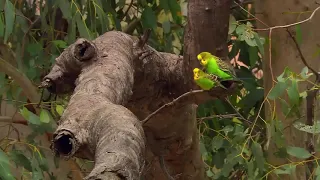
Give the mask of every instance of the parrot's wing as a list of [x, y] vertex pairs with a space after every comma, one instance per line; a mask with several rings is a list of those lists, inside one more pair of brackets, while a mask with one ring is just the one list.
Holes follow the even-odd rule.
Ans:
[[225, 61], [218, 57], [214, 57], [218, 60], [216, 61], [220, 69], [225, 72], [229, 72], [231, 75], [235, 76], [235, 71], [231, 64]]
[[218, 81], [218, 76], [211, 74], [204, 73], [204, 76], [209, 79], [215, 82]]

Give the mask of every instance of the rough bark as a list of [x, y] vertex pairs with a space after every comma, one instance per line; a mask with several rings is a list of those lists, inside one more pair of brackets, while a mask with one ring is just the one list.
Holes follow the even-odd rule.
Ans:
[[[163, 170], [176, 179], [205, 179], [204, 168], [199, 149], [199, 142], [196, 125], [196, 104], [212, 98], [222, 97], [233, 91], [233, 87], [228, 91], [218, 88], [208, 92], [197, 93], [185, 98], [174, 106], [169, 106], [153, 116], [147, 123], [142, 125], [138, 120], [142, 120], [163, 105], [184, 93], [194, 88], [192, 81], [192, 68], [196, 67], [196, 55], [201, 51], [210, 51], [218, 55], [226, 56], [227, 50], [226, 42], [227, 38], [229, 13], [231, 1], [208, 1], [189, 0], [189, 24], [185, 39], [185, 58], [171, 54], [158, 52], [146, 45], [141, 47], [137, 38], [115, 31], [108, 32], [91, 42], [82, 38], [65, 50], [57, 59], [56, 63], [49, 74], [45, 77], [46, 83], [51, 84], [50, 92], [59, 93], [70, 92], [75, 87], [72, 97], [61, 119], [61, 123], [54, 135], [52, 147], [56, 153], [67, 158], [74, 155], [95, 160], [95, 167], [86, 179], [138, 179], [145, 160], [143, 175], [145, 179], [168, 179]], [[205, 27], [201, 24], [194, 23], [200, 19], [206, 22]], [[146, 151], [145, 146], [144, 135], [146, 136]], [[197, 8], [201, 9], [196, 12], [192, 11]], [[164, 161], [160, 166], [159, 159]], [[192, 13], [200, 13], [197, 17]], [[68, 84], [67, 88], [61, 87]], [[205, 7], [211, 7], [207, 11]]]
[[[275, 78], [281, 74], [284, 71], [285, 67], [289, 67], [293, 71], [299, 73], [304, 66], [296, 46], [286, 29], [278, 29], [273, 31], [272, 36], [272, 62], [269, 61], [269, 50], [266, 46], [266, 57], [264, 57], [264, 83], [265, 93], [268, 93], [273, 86], [271, 72], [271, 68]], [[286, 0], [279, 6], [279, 1], [257, 1], [256, 4], [257, 12], [259, 12], [258, 18], [270, 26], [284, 25], [296, 22], [307, 18], [311, 15], [309, 13], [299, 14], [283, 12], [300, 12], [313, 11], [317, 6], [314, 1], [308, 0], [298, 0], [296, 1]], [[318, 15], [315, 15], [311, 21], [300, 25], [302, 34], [302, 42], [300, 46], [302, 53], [309, 65], [317, 71], [319, 70], [318, 58], [313, 57], [319, 43], [320, 35], [315, 31], [320, 28], [318, 23], [320, 19]], [[282, 121], [284, 127], [290, 126], [284, 130], [284, 134], [287, 145], [291, 146], [306, 147], [306, 138], [305, 134], [295, 129], [292, 125], [294, 119], [290, 118], [286, 118], [282, 115], [280, 102], [276, 101], [271, 107], [267, 104], [265, 108], [266, 114], [266, 120], [272, 121], [272, 112], [269, 111], [275, 107], [276, 118]], [[268, 160], [271, 165], [279, 165], [289, 163], [286, 159], [278, 158], [273, 154], [278, 150], [274, 144], [270, 144], [268, 151]], [[281, 179], [308, 179], [307, 175], [306, 166], [297, 166], [296, 172], [291, 177], [283, 175], [282, 174]], [[306, 84], [299, 84], [300, 91], [304, 91], [308, 88]], [[288, 30], [295, 35], [295, 27], [292, 27]], [[306, 105], [302, 105], [301, 112], [304, 113]], [[259, 23], [258, 28], [267, 28], [260, 24]], [[290, 161], [302, 161], [300, 160], [291, 158]], [[270, 177], [270, 179], [278, 179], [278, 177]], [[268, 31], [263, 35], [268, 36]], [[286, 97], [282, 97], [283, 99], [287, 99]]]
[[[190, 67], [187, 70], [189, 73], [195, 67], [200, 67], [199, 63], [193, 59], [201, 52], [206, 51], [210, 52], [222, 58], [227, 59], [228, 52], [227, 43], [228, 30], [229, 24], [225, 22], [229, 22], [230, 9], [232, 2], [231, 0], [202, 1], [196, 0], [189, 0], [188, 3], [188, 23], [185, 32], [185, 36], [184, 43], [185, 47], [184, 52], [185, 52], [184, 57], [185, 67]], [[188, 77], [189, 87], [195, 86], [192, 82], [192, 77]]]

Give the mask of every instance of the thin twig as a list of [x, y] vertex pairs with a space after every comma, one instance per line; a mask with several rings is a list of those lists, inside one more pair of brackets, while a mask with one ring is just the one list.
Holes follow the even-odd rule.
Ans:
[[[254, 0], [246, 0], [248, 1], [241, 2], [241, 5], [253, 4], [254, 2]], [[237, 4], [236, 5], [232, 5], [231, 8], [232, 9], [233, 9], [239, 6], [239, 4], [235, 1], [233, 1]]]
[[165, 104], [149, 115], [143, 120], [140, 122], [143, 124], [147, 123], [150, 119], [151, 118], [163, 109], [170, 106], [174, 105], [176, 103], [181, 99], [188, 96], [199, 93], [203, 93], [205, 91], [203, 90], [192, 90], [194, 91], [190, 91], [185, 93], [181, 95], [177, 98], [168, 103]]
[[133, 2], [135, 1], [132, 0], [131, 1], [128, 8], [125, 12], [123, 16], [124, 19], [126, 16], [127, 16], [129, 11], [133, 5]]
[[301, 59], [305, 66], [309, 68], [315, 75], [316, 76], [316, 80], [317, 82], [320, 78], [319, 73], [310, 66], [307, 62], [304, 56], [298, 43], [296, 39], [292, 33], [290, 32], [288, 28], [286, 30], [290, 36], [294, 43], [297, 49]]
[[294, 23], [289, 24], [285, 25], [280, 25], [267, 28], [261, 29], [254, 29], [257, 31], [269, 31], [269, 62], [270, 70], [273, 83], [273, 85], [275, 81], [272, 68], [271, 69], [272, 65], [272, 59], [271, 55], [272, 41], [271, 43], [272, 30], [277, 29], [284, 28], [288, 28], [294, 26], [310, 21], [318, 10], [320, 9], [320, 6], [318, 6], [307, 19]]
[[235, 1], [234, 2], [234, 3], [247, 13], [251, 16], [255, 18], [257, 19], [255, 20], [257, 20], [264, 25], [268, 27], [270, 27], [268, 25], [254, 15], [244, 8], [238, 3]]
[[12, 118], [14, 117], [6, 116], [0, 116], [0, 122], [5, 123], [13, 123], [17, 124], [28, 125], [28, 122], [25, 120], [16, 120]]
[[218, 118], [223, 119], [237, 117], [238, 114], [223, 114], [219, 115], [213, 115], [205, 117], [197, 118], [197, 120], [202, 121], [209, 120], [214, 118]]
[[170, 174], [167, 168], [166, 167], [165, 163], [164, 158], [163, 156], [159, 156], [159, 163], [162, 169], [166, 175], [168, 180], [175, 180]]
[[272, 51], [271, 53], [272, 45], [272, 29], [270, 29], [268, 37], [269, 41], [268, 44], [269, 42], [269, 65], [272, 81], [272, 85], [274, 86], [275, 79], [274, 77], [272, 65]]
[[139, 38], [138, 47], [143, 48], [144, 46], [147, 42], [151, 33], [151, 29], [147, 29], [147, 31], [146, 29], [142, 37]]
[[25, 46], [26, 37], [28, 33], [32, 28], [41, 18], [40, 16], [38, 17], [32, 22], [27, 30], [24, 34], [22, 41], [21, 50], [21, 60], [23, 61]]
[[238, 111], [229, 100], [227, 97], [225, 99], [227, 103], [228, 101], [228, 103], [234, 110], [242, 119], [245, 119], [239, 111], [238, 113]]
[[280, 25], [267, 28], [259, 29], [255, 29], [258, 31], [268, 31], [276, 29], [285, 28], [291, 27], [294, 26], [310, 21], [318, 10], [320, 9], [320, 6], [318, 6], [312, 13], [309, 17], [310, 18], [304, 19], [306, 20], [298, 21], [298, 22], [285, 25]]
[[38, 103], [40, 99], [40, 97], [36, 89], [31, 81], [26, 76], [26, 75], [21, 72], [16, 68], [11, 65], [8, 61], [3, 59], [0, 56], [0, 72], [3, 72], [13, 78], [19, 85], [23, 90], [24, 93], [27, 97], [32, 103]]

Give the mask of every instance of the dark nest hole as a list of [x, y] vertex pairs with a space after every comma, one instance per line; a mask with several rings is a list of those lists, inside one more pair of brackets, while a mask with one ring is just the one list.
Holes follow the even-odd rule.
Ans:
[[59, 137], [54, 139], [54, 149], [58, 155], [59, 154], [66, 156], [69, 155], [72, 151], [74, 147], [74, 144], [72, 140], [72, 136], [70, 135], [63, 135]]
[[75, 52], [74, 52], [77, 59], [81, 61], [87, 61], [94, 57], [96, 52], [95, 53], [95, 49], [89, 42], [85, 41], [81, 43], [76, 45], [75, 50]]

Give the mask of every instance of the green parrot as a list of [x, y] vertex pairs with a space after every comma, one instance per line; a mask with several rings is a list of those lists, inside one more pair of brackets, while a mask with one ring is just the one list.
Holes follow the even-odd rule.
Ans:
[[208, 74], [204, 72], [198, 68], [194, 68], [193, 72], [194, 76], [194, 80], [197, 85], [202, 89], [205, 90], [209, 90], [216, 86], [220, 85], [220, 83], [218, 81], [218, 77], [214, 75], [210, 74]]
[[200, 52], [202, 53], [198, 54], [197, 58], [202, 66], [205, 67], [207, 73], [212, 74], [217, 76], [223, 80], [233, 79], [237, 76], [235, 76], [235, 72], [232, 66], [226, 62], [220, 59], [219, 57], [215, 56], [208, 52]]

